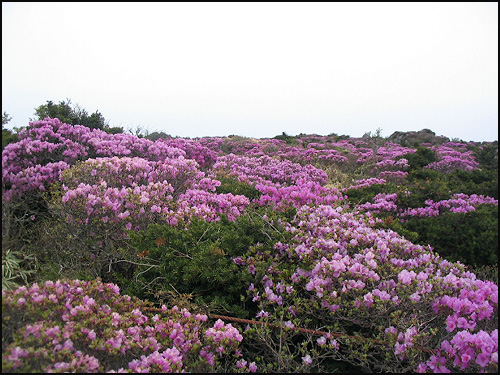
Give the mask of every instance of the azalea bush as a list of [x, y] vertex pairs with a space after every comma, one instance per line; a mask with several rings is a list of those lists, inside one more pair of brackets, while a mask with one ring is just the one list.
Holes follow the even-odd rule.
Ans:
[[498, 368], [498, 282], [490, 269], [498, 260], [498, 182], [497, 143], [435, 142], [407, 147], [376, 136], [359, 138], [311, 135], [259, 140], [233, 136], [187, 139], [167, 137], [153, 141], [127, 134], [112, 134], [48, 118], [30, 123], [2, 152], [2, 267], [10, 291], [3, 290], [3, 371], [194, 372], [349, 372], [370, 371], [401, 372], [496, 372]]
[[[242, 336], [238, 329], [219, 320], [215, 322], [208, 320], [207, 315], [191, 313], [185, 309], [161, 307], [156, 309], [151, 304], [126, 295], [120, 295], [120, 287], [109, 283], [103, 283], [98, 279], [93, 281], [67, 280], [47, 281], [42, 285], [34, 284], [29, 287], [21, 287], [12, 291], [2, 291], [2, 372], [205, 372], [232, 371], [249, 372], [250, 366], [236, 366], [237, 359], [241, 359], [239, 348]], [[254, 363], [252, 369], [256, 370]]]
[[[255, 317], [267, 321], [284, 321], [288, 327], [301, 327], [324, 331], [326, 339], [332, 340], [335, 332], [338, 336], [329, 344], [339, 348], [328, 354], [338, 360], [346, 361], [367, 371], [403, 372], [421, 370], [443, 370], [442, 365], [452, 372], [453, 368], [493, 371], [497, 369], [497, 334], [495, 317], [498, 312], [498, 286], [492, 282], [478, 280], [463, 264], [449, 262], [427, 248], [411, 243], [394, 232], [371, 229], [376, 220], [343, 211], [341, 207], [320, 206], [316, 208], [303, 207], [287, 230], [295, 235], [289, 243], [276, 243], [272, 253], [257, 252], [244, 260], [242, 267], [258, 267], [248, 291], [261, 310]], [[316, 353], [326, 341], [322, 341], [310, 348], [310, 356], [313, 362], [322, 359]], [[470, 337], [471, 344], [458, 345], [457, 335]], [[459, 362], [445, 354], [445, 350], [454, 353]], [[452, 341], [456, 344], [452, 350], [449, 346]], [[471, 343], [479, 341], [483, 344], [476, 346]], [[483, 339], [474, 340], [476, 334]], [[468, 361], [461, 355], [469, 355]]]
[[130, 258], [131, 251], [123, 251], [123, 241], [127, 236], [126, 230], [140, 230], [155, 222], [178, 226], [186, 225], [193, 217], [200, 217], [207, 221], [219, 220], [218, 213], [225, 213], [233, 220], [243, 212], [249, 201], [245, 196], [229, 194], [218, 194], [214, 191], [221, 182], [204, 177], [204, 173], [199, 170], [196, 161], [179, 156], [178, 158], [166, 158], [160, 161], [151, 161], [141, 158], [118, 157], [89, 159], [77, 163], [62, 173], [59, 194], [54, 194], [51, 203], [51, 212], [64, 220], [60, 224], [60, 236], [84, 239], [79, 250], [74, 252], [84, 259], [92, 259], [99, 268], [108, 265], [108, 274], [113, 263]]
[[147, 298], [164, 293], [191, 294], [194, 302], [208, 311], [245, 318], [255, 311], [255, 306], [246, 300], [246, 292], [253, 269], [242, 271], [238, 266], [241, 258], [253, 247], [272, 248], [274, 242], [284, 239], [288, 236], [278, 216], [268, 209], [249, 210], [232, 222], [227, 216], [222, 216], [220, 221], [210, 222], [195, 218], [185, 227], [156, 224], [150, 225], [147, 230], [131, 233], [130, 245], [141, 255], [140, 260], [141, 265], [137, 267], [132, 277], [127, 280], [118, 274], [115, 275], [126, 290], [143, 298]]

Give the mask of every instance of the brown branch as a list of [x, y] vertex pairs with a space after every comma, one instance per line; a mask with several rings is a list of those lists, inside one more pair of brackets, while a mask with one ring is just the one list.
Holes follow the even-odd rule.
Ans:
[[[332, 332], [327, 332], [316, 330], [298, 327], [289, 328], [288, 329], [314, 335], [325, 336], [329, 334], [334, 337], [343, 338], [347, 338], [355, 340], [367, 340], [371, 341], [376, 344], [385, 346], [389, 346], [390, 343], [382, 340], [349, 335], [340, 333]], [[274, 328], [282, 329], [284, 327], [279, 325], [267, 322], [258, 321], [227, 316], [211, 314], [207, 314], [209, 318], [215, 319], [219, 319], [227, 321], [231, 321], [241, 323], [253, 324], [269, 326], [269, 327]], [[435, 354], [435, 350], [415, 345], [413, 348], [421, 350], [426, 353]], [[155, 308], [151, 307], [145, 309], [147, 310], [159, 312], [163, 312], [163, 310], [159, 308]]]

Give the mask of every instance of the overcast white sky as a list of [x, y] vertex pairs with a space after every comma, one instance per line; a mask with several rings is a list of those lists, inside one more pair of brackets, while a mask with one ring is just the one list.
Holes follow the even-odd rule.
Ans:
[[2, 107], [12, 118], [8, 128], [28, 125], [37, 107], [51, 100], [57, 103], [68, 98], [91, 113], [98, 109], [113, 127], [135, 128], [139, 125], [151, 132], [162, 131], [173, 136], [192, 137], [237, 135], [260, 138], [273, 137], [284, 132], [290, 135], [302, 133], [326, 135], [333, 133], [357, 137], [380, 128], [384, 137], [398, 131], [430, 129], [439, 135], [470, 141], [498, 141], [498, 3], [117, 3], [2, 3]]

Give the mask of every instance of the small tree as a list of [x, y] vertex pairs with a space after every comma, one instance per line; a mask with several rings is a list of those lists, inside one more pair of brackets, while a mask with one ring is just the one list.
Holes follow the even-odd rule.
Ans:
[[2, 115], [2, 127], [8, 123], [12, 118], [9, 114], [4, 111]]
[[47, 117], [53, 118], [57, 118], [62, 122], [74, 125], [82, 125], [92, 129], [111, 130], [115, 133], [123, 132], [123, 128], [110, 128], [108, 123], [100, 112], [96, 110], [95, 112], [89, 115], [87, 111], [77, 104], [72, 107], [71, 99], [66, 98], [66, 101], [62, 101], [55, 105], [52, 101], [48, 100], [46, 104], [40, 106], [35, 109], [35, 115], [37, 120], [42, 120]]
[[9, 114], [4, 111], [2, 115], [2, 150], [8, 144], [17, 141], [17, 137], [12, 131], [8, 129], [4, 129], [4, 125], [6, 125], [12, 118]]

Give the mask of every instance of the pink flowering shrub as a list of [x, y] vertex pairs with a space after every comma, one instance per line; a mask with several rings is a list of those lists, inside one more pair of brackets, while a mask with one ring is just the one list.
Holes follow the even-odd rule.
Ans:
[[434, 217], [439, 215], [444, 212], [463, 213], [473, 211], [480, 205], [487, 204], [498, 206], [498, 200], [491, 197], [486, 197], [481, 195], [473, 194], [469, 196], [461, 193], [455, 194], [449, 199], [443, 200], [436, 202], [430, 199], [425, 201], [426, 206], [424, 207], [402, 209], [397, 206], [397, 201], [398, 197], [396, 193], [388, 194], [384, 193], [380, 193], [373, 197], [372, 202], [368, 202], [356, 205], [356, 209], [362, 209], [374, 213], [389, 212], [393, 212], [400, 217]]
[[187, 158], [195, 160], [202, 169], [208, 169], [214, 164], [217, 159], [216, 153], [212, 150], [202, 145], [201, 143], [194, 140], [179, 138], [173, 139], [167, 139], [163, 140], [164, 144], [168, 145], [168, 146], [177, 148], [185, 151]]
[[362, 204], [356, 206], [356, 208], [363, 209], [375, 213], [386, 212], [390, 212], [392, 211], [397, 212], [398, 208], [396, 203], [397, 197], [396, 193], [389, 194], [383, 193], [379, 193], [372, 199], [373, 203], [369, 202]]
[[262, 194], [256, 202], [260, 205], [271, 205], [277, 208], [285, 208], [290, 205], [298, 209], [303, 205], [318, 204], [332, 204], [336, 202], [341, 201], [345, 198], [336, 188], [326, 188], [315, 182], [304, 180], [298, 180], [295, 185], [280, 187], [273, 186], [272, 184], [257, 184], [256, 189], [262, 193]]
[[387, 181], [385, 179], [373, 178], [367, 178], [369, 179], [365, 179], [357, 180], [356, 179], [355, 184], [343, 189], [344, 192], [353, 189], [361, 189], [374, 185], [381, 184], [385, 184]]
[[445, 144], [432, 147], [436, 152], [438, 156], [438, 161], [433, 162], [424, 167], [427, 168], [442, 171], [440, 172], [448, 173], [454, 170], [458, 169], [470, 171], [478, 168], [479, 164], [475, 159], [472, 151], [466, 151], [465, 145], [460, 143], [458, 144], [449, 142]]
[[11, 291], [2, 291], [2, 323], [3, 329], [2, 372], [200, 372], [217, 372], [220, 368], [237, 370], [236, 361], [241, 355], [238, 349], [243, 337], [236, 328], [219, 320], [211, 327], [206, 315], [192, 314], [185, 309], [174, 308], [151, 308], [152, 304], [119, 293], [117, 285], [103, 283], [98, 279], [93, 281], [68, 280], [48, 281], [41, 285], [36, 284]]
[[198, 170], [196, 161], [181, 157], [173, 159], [167, 158], [160, 161], [150, 161], [140, 158], [119, 157], [88, 159], [63, 172], [62, 181], [63, 196], [52, 203], [69, 225], [84, 226], [91, 237], [121, 238], [126, 230], [136, 230], [145, 229], [151, 222], [161, 222], [175, 225], [185, 223], [194, 216], [210, 221], [220, 220], [219, 214], [227, 214], [233, 219], [240, 215], [250, 202], [247, 197], [230, 194], [217, 194], [215, 191], [219, 181], [204, 177], [205, 173]]
[[400, 213], [400, 216], [409, 216], [428, 217], [437, 216], [441, 213], [447, 211], [458, 213], [463, 212], [475, 211], [477, 206], [484, 204], [490, 204], [498, 206], [498, 200], [480, 195], [473, 194], [469, 196], [468, 195], [459, 193], [460, 194], [454, 194], [451, 199], [435, 202], [432, 200], [428, 200], [425, 202], [426, 206], [418, 208], [409, 208]]
[[[162, 160], [166, 158], [176, 158], [180, 156], [186, 156], [186, 152], [178, 148], [172, 147], [159, 140], [155, 142], [127, 134], [110, 134], [98, 129], [90, 129], [84, 126], [61, 123], [57, 118], [53, 119], [48, 118], [44, 120], [31, 122], [29, 127], [18, 133], [18, 142], [7, 145], [2, 152], [2, 183], [6, 190], [6, 197], [19, 196], [31, 191], [46, 190], [51, 183], [58, 181], [58, 172], [69, 167], [80, 160], [85, 160], [89, 158], [122, 156], [135, 157], [139, 156], [149, 160]], [[17, 174], [26, 169], [23, 176]]]
[[[249, 291], [261, 311], [256, 318], [290, 320], [293, 325], [345, 334], [336, 338], [339, 350], [328, 353], [338, 360], [345, 360], [368, 371], [382, 370], [391, 372], [416, 371], [420, 364], [432, 361], [431, 352], [443, 346], [450, 335], [465, 330], [473, 335], [492, 326], [489, 322], [498, 312], [498, 287], [495, 283], [479, 280], [460, 263], [452, 263], [441, 258], [430, 249], [413, 244], [394, 232], [374, 229], [375, 219], [328, 206], [309, 207], [303, 206], [288, 229], [295, 236], [290, 243], [276, 243], [272, 252], [256, 254], [240, 261], [241, 266], [255, 269], [256, 278]], [[488, 344], [488, 360], [480, 358], [484, 366], [474, 361], [469, 362], [467, 369], [473, 371], [486, 367], [496, 369], [495, 348]], [[468, 352], [464, 345], [464, 352], [456, 350], [458, 358]], [[258, 259], [266, 260], [260, 269]], [[319, 354], [321, 347], [315, 347]]]
[[[479, 280], [463, 263], [447, 261], [433, 251], [439, 243], [453, 244], [450, 249], [471, 264], [463, 252], [474, 252], [474, 259], [486, 259], [496, 232], [490, 228], [498, 205], [497, 199], [470, 192], [485, 181], [484, 189], [494, 192], [493, 174], [483, 173], [468, 144], [449, 142], [440, 146], [422, 145], [418, 151], [376, 138], [342, 139], [315, 135], [258, 140], [239, 137], [149, 140], [125, 134], [111, 134], [47, 118], [20, 132], [19, 141], [5, 146], [2, 156], [2, 203], [13, 218], [3, 215], [9, 247], [11, 223], [20, 222], [17, 233], [31, 236], [18, 242], [18, 248], [36, 253], [38, 261], [64, 275], [77, 268], [86, 279], [101, 276], [142, 297], [166, 291], [193, 293], [201, 307], [252, 316], [270, 326], [249, 325], [244, 332], [220, 320], [208, 325], [207, 317], [176, 308], [155, 309], [138, 299], [119, 295], [118, 286], [97, 281], [56, 281], [3, 293], [3, 372], [183, 372], [340, 371], [347, 362], [349, 370], [399, 372], [494, 371], [498, 369], [497, 339], [498, 287], [494, 282]], [[431, 247], [417, 245], [387, 228], [392, 223]], [[467, 195], [453, 185], [467, 177]], [[471, 248], [463, 237], [471, 237]]]
[[8, 186], [2, 198], [9, 202], [13, 198], [17, 198], [27, 193], [34, 195], [40, 195], [41, 192], [47, 191], [49, 185], [55, 182], [60, 181], [61, 177], [61, 172], [69, 168], [69, 165], [63, 161], [52, 163], [48, 163], [43, 166], [39, 164], [21, 169], [18, 173], [10, 172], [4, 172], [4, 183]]
[[490, 334], [482, 330], [473, 334], [466, 330], [458, 331], [450, 341], [444, 340], [436, 354], [431, 356], [426, 362], [422, 362], [417, 368], [417, 372], [449, 372], [458, 370], [462, 371], [472, 367], [479, 369], [479, 372], [498, 372], [498, 329], [494, 329]]
[[287, 160], [282, 161], [266, 156], [255, 158], [256, 157], [237, 156], [231, 153], [230, 155], [219, 157], [213, 168], [215, 173], [225, 171], [230, 175], [237, 177], [240, 181], [247, 182], [253, 185], [260, 183], [272, 182], [277, 186], [288, 186], [294, 184], [294, 182], [301, 179], [316, 182], [323, 185], [327, 182], [328, 178], [327, 174], [322, 170], [310, 165], [301, 166], [300, 164], [291, 162]]

